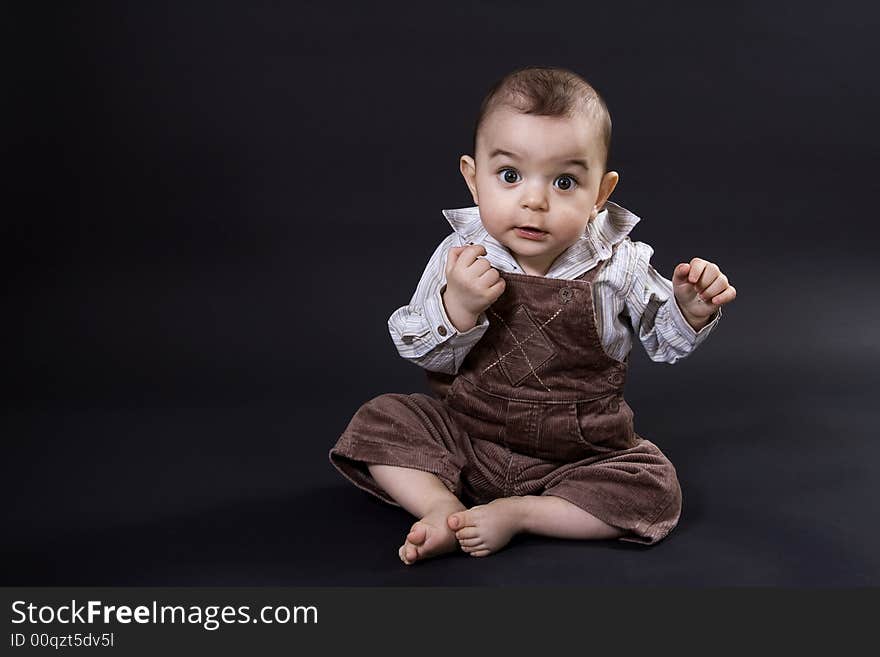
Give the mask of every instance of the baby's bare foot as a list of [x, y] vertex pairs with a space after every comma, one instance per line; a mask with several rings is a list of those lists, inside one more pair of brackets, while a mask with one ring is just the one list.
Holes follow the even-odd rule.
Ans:
[[432, 509], [421, 519], [412, 525], [410, 532], [407, 534], [405, 542], [399, 549], [399, 556], [403, 563], [410, 565], [420, 560], [441, 554], [456, 551], [459, 546], [454, 533], [447, 524], [447, 519], [452, 513], [464, 510], [465, 506], [456, 500], [455, 502], [445, 502]]
[[472, 556], [481, 557], [494, 553], [506, 545], [514, 535], [522, 531], [523, 506], [521, 497], [498, 498], [485, 505], [479, 505], [448, 516], [448, 527], [454, 531], [461, 549]]

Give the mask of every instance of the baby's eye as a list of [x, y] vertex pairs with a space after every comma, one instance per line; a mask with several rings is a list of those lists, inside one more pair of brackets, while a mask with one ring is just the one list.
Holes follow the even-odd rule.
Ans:
[[571, 182], [567, 182], [565, 186], [561, 187], [562, 191], [567, 191], [571, 189], [578, 184], [577, 179], [570, 175], [566, 174], [558, 177], [556, 181], [566, 180]]
[[[503, 168], [497, 172], [502, 175], [504, 182], [512, 184], [517, 182], [516, 178], [518, 174], [514, 169], [508, 168]], [[512, 174], [513, 179], [510, 178], [509, 174]]]

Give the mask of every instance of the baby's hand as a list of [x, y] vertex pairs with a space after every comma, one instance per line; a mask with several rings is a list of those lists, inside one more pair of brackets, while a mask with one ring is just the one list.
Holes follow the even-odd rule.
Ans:
[[708, 323], [708, 319], [720, 306], [730, 302], [736, 297], [736, 289], [728, 283], [728, 279], [715, 264], [699, 258], [694, 258], [688, 263], [681, 263], [676, 266], [673, 276], [674, 295], [683, 316], [695, 330], [699, 330]]
[[479, 314], [486, 310], [505, 290], [505, 282], [497, 270], [493, 268], [487, 259], [480, 257], [486, 255], [486, 249], [480, 245], [471, 245], [462, 247], [453, 247], [448, 251], [445, 271], [447, 283], [443, 296], [443, 301], [448, 316], [459, 332], [464, 332], [476, 326]]

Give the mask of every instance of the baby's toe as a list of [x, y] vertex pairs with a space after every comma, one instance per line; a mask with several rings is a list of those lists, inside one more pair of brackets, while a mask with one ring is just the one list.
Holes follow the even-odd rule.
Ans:
[[403, 544], [399, 550], [399, 554], [401, 561], [409, 566], [418, 559], [418, 555], [417, 548], [408, 542]]
[[490, 550], [483, 548], [484, 549], [473, 548], [468, 553], [469, 556], [478, 557], [482, 557], [490, 555], [492, 553]]
[[467, 510], [451, 514], [447, 521], [448, 526], [454, 531], [456, 531], [473, 524], [470, 520], [469, 515]]
[[406, 537], [407, 542], [415, 546], [424, 544], [427, 537], [427, 527], [421, 523], [415, 523]]
[[455, 532], [456, 538], [460, 540], [465, 539], [470, 539], [478, 537], [479, 533], [480, 533], [478, 528], [473, 526], [469, 526], [459, 530]]
[[478, 537], [474, 537], [470, 538], [459, 539], [459, 544], [463, 549], [468, 548], [472, 548], [478, 546], [482, 544], [482, 539]]

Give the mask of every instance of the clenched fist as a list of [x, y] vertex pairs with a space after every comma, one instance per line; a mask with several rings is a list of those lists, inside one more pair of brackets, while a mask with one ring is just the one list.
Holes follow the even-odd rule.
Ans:
[[480, 245], [470, 245], [462, 247], [453, 247], [448, 251], [445, 271], [447, 283], [442, 298], [448, 317], [459, 332], [464, 332], [476, 326], [479, 314], [486, 310], [504, 291], [505, 283], [497, 270], [493, 268], [487, 259], [480, 257], [486, 255], [486, 249]]
[[719, 307], [736, 299], [737, 292], [716, 264], [700, 258], [694, 258], [688, 263], [679, 263], [673, 273], [673, 287], [676, 300], [683, 316], [695, 330], [699, 330], [708, 323], [709, 318], [716, 312]]

